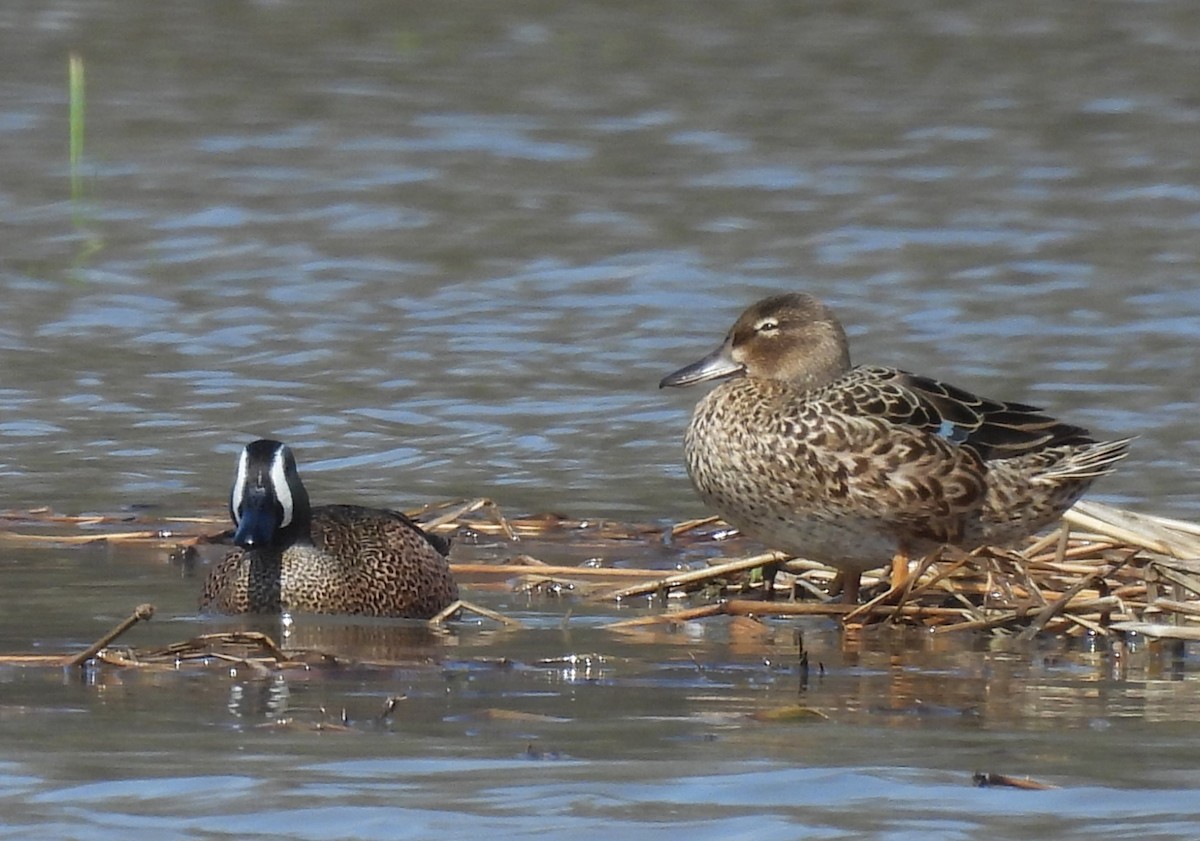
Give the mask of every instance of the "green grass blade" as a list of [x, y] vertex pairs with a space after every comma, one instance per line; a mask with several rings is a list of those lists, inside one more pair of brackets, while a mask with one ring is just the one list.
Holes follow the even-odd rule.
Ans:
[[81, 54], [72, 52], [69, 57], [69, 152], [71, 196], [73, 201], [79, 202], [83, 196], [83, 188], [81, 166], [84, 144], [85, 88], [84, 63]]

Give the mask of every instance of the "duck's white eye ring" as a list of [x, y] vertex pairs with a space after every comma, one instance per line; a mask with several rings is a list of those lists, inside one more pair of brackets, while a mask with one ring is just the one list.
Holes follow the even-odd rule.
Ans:
[[779, 322], [772, 318], [768, 318], [759, 322], [755, 329], [760, 332], [774, 332], [779, 330]]

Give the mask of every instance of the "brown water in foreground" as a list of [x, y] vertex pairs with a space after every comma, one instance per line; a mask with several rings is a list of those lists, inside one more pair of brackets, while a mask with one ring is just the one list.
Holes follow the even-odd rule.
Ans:
[[[918, 628], [871, 628], [849, 636], [831, 621], [721, 618], [636, 630], [610, 628], [617, 621], [662, 611], [650, 599], [619, 607], [554, 588], [514, 589], [515, 582], [484, 575], [462, 580], [464, 597], [521, 622], [516, 629], [468, 617], [435, 631], [419, 623], [310, 616], [279, 618], [198, 617], [193, 610], [202, 568], [186, 572], [160, 546], [119, 542], [34, 546], [11, 536], [0, 608], [6, 618], [0, 651], [76, 652], [144, 600], [159, 612], [119, 641], [143, 651], [218, 630], [259, 630], [295, 649], [315, 649], [308, 666], [278, 669], [236, 660], [169, 663], [159, 668], [0, 666], [0, 728], [6, 755], [0, 767], [0, 813], [9, 834], [92, 839], [118, 830], [167, 837], [418, 838], [492, 831], [519, 838], [552, 831], [590, 839], [620, 828], [638, 838], [692, 831], [711, 838], [891, 837], [1186, 837], [1200, 826], [1191, 795], [1200, 708], [1200, 676], [1189, 649], [1134, 643], [1115, 652], [1104, 641], [1043, 639], [1024, 645], [979, 635], [934, 636]], [[519, 541], [460, 534], [454, 561], [493, 564], [520, 552], [560, 565], [601, 557], [608, 563], [673, 567], [714, 548], [670, 548], [653, 539], [606, 541], [564, 533]], [[1031, 778], [1060, 788], [1042, 791], [972, 788], [972, 774], [981, 771]], [[72, 591], [86, 591], [91, 609], [82, 613]], [[111, 532], [121, 523], [83, 528]]]

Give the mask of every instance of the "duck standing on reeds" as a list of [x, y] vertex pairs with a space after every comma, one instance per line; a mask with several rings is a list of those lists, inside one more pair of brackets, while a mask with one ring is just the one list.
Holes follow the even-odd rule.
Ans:
[[1035, 407], [983, 398], [938, 380], [891, 368], [851, 365], [845, 332], [829, 308], [807, 294], [783, 294], [762, 299], [743, 312], [716, 351], [662, 379], [660, 387], [690, 385], [708, 380], [726, 379], [697, 403], [684, 439], [688, 474], [703, 501], [737, 529], [775, 549], [825, 563], [844, 572], [843, 598], [855, 602], [861, 573], [891, 561], [894, 588], [907, 575], [908, 561], [947, 544], [969, 549], [984, 545], [1010, 545], [1054, 522], [1098, 477], [1108, 474], [1125, 455], [1131, 438], [1097, 443], [1085, 429], [1056, 420]]
[[328, 505], [312, 509], [290, 448], [278, 441], [262, 439], [247, 445], [240, 454], [230, 502], [237, 546], [209, 574], [200, 600], [201, 608], [226, 613], [316, 612], [429, 619], [459, 597], [447, 560], [449, 541], [427, 533], [400, 512], [348, 505]]

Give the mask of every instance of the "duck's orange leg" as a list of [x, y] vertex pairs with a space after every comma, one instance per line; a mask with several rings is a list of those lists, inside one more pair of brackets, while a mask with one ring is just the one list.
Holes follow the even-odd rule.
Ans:
[[900, 590], [907, 582], [909, 575], [909, 553], [906, 544], [902, 541], [898, 546], [897, 551], [892, 560], [891, 567], [891, 573], [889, 581], [889, 590], [894, 592]]

